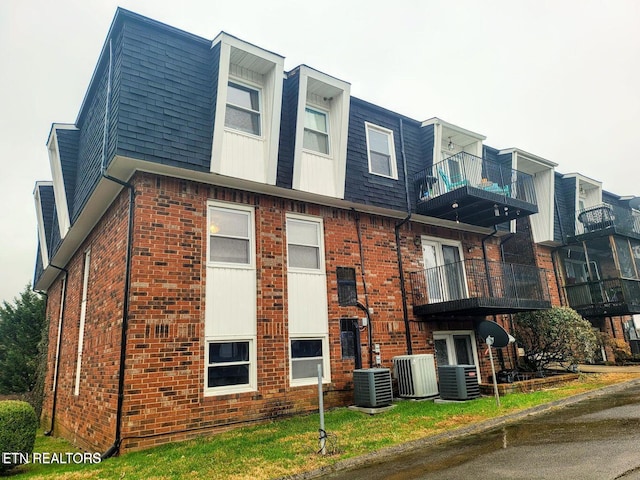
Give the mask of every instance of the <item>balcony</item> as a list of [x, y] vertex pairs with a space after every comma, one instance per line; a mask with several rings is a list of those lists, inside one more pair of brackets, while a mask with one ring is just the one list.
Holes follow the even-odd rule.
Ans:
[[640, 280], [631, 279], [614, 278], [596, 281], [590, 281], [567, 285], [564, 287], [569, 306], [585, 317], [597, 317], [627, 315], [640, 314]]
[[422, 320], [464, 318], [550, 308], [551, 306], [546, 277], [543, 270], [537, 267], [499, 262], [486, 262], [481, 259], [470, 259], [409, 273], [413, 298], [413, 310], [415, 315], [422, 317]]
[[583, 209], [576, 212], [575, 233], [575, 237], [586, 235], [591, 236], [599, 236], [604, 233], [608, 234], [616, 234], [634, 238], [640, 239], [640, 216], [632, 214], [632, 210], [604, 203], [598, 205]]
[[538, 212], [533, 179], [531, 175], [512, 169], [508, 166], [486, 160], [467, 153], [461, 152], [418, 172], [413, 178], [418, 213], [439, 218], [480, 226], [488, 227], [515, 219], [521, 216], [527, 216]]

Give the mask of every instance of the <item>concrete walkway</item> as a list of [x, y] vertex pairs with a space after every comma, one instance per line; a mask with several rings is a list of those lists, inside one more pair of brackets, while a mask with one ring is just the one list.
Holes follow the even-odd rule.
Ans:
[[640, 373], [640, 365], [620, 366], [591, 365], [587, 364], [581, 364], [577, 367], [579, 371], [585, 373]]

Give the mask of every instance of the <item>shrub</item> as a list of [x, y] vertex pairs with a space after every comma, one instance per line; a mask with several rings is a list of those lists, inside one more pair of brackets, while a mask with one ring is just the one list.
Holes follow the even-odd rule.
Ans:
[[631, 350], [629, 344], [625, 340], [616, 338], [611, 340], [610, 344], [614, 354], [615, 360], [616, 365], [622, 365], [631, 358]]
[[[35, 411], [31, 405], [22, 401], [9, 400], [0, 402], [0, 452], [7, 453], [21, 453], [30, 455], [33, 450], [38, 422]], [[17, 465], [15, 464], [4, 464], [5, 456], [0, 463], [0, 472], [3, 472]]]
[[573, 309], [566, 307], [554, 307], [550, 309], [521, 313], [515, 315], [515, 330], [514, 335], [517, 341], [525, 349], [525, 362], [533, 370], [542, 370], [554, 363], [563, 364], [569, 366], [592, 359], [597, 347], [597, 338], [589, 322], [583, 318]]

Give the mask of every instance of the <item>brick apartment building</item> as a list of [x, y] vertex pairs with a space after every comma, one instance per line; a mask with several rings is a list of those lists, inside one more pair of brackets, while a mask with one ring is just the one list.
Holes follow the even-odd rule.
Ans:
[[[518, 149], [498, 150], [482, 144], [486, 137], [436, 118], [420, 122], [351, 96], [349, 83], [303, 65], [285, 73], [281, 56], [221, 32], [212, 42], [119, 8], [115, 17], [75, 124], [53, 124], [48, 142], [53, 181], [36, 183], [39, 242], [34, 288], [48, 293], [49, 360], [43, 417], [45, 427], [87, 449], [111, 452], [137, 449], [291, 414], [317, 409], [317, 365], [321, 365], [326, 406], [345, 406], [353, 401], [353, 369], [390, 365], [396, 355], [434, 353], [438, 364], [472, 364], [483, 381], [491, 374], [484, 344], [475, 332], [478, 322], [488, 317], [510, 329], [513, 313], [564, 304], [587, 308], [600, 329], [622, 339], [630, 314], [640, 313], [633, 289], [625, 302], [594, 310], [595, 299], [584, 300], [595, 279], [583, 235], [598, 236], [597, 246], [604, 246], [599, 228], [581, 232], [576, 212], [595, 208], [604, 200], [633, 215], [631, 199], [607, 194], [596, 181], [555, 172], [556, 164]], [[605, 231], [620, 248], [626, 240], [637, 286], [640, 245], [632, 232]], [[518, 351], [510, 347], [499, 350], [500, 368], [514, 368]], [[577, 263], [565, 262], [569, 249]], [[587, 183], [591, 197], [581, 197]]]

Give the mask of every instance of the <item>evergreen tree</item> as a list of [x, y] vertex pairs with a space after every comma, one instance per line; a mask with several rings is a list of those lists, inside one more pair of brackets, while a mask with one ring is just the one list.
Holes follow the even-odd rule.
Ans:
[[41, 341], [45, 323], [45, 300], [31, 290], [31, 286], [27, 285], [19, 298], [14, 298], [13, 304], [4, 301], [0, 309], [0, 394], [26, 393], [32, 391], [37, 381], [37, 373], [40, 360], [38, 347]]

